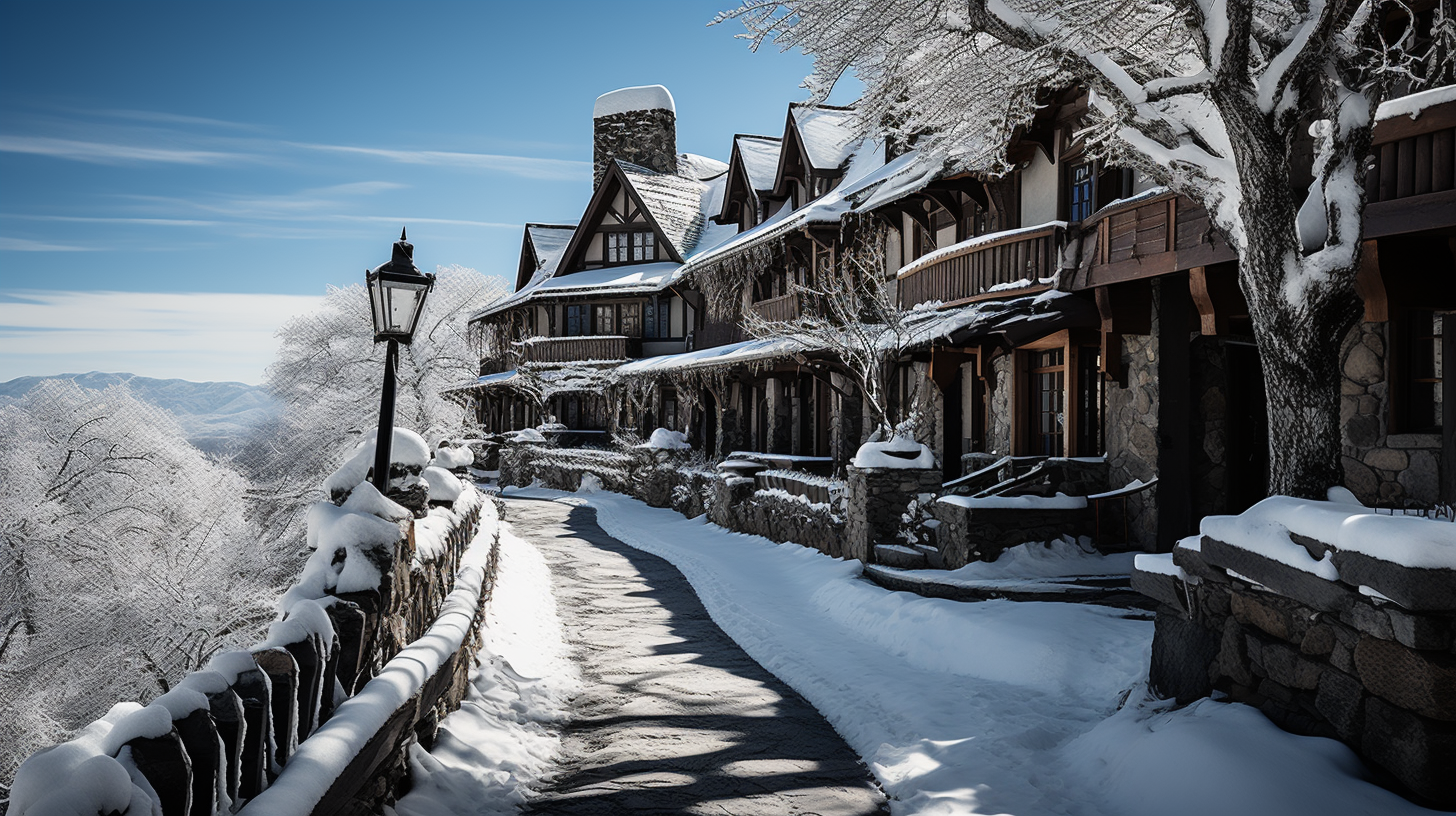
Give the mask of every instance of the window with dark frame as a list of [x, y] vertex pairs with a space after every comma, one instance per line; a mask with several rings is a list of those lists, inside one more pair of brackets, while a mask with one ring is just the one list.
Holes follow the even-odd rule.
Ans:
[[599, 335], [614, 335], [616, 327], [615, 313], [616, 309], [615, 305], [595, 305], [593, 309], [595, 322], [595, 333]]
[[1091, 216], [1094, 211], [1094, 166], [1092, 162], [1083, 162], [1069, 167], [1067, 182], [1067, 222], [1077, 222]]
[[625, 303], [620, 306], [620, 334], [630, 338], [637, 338], [642, 336], [642, 312], [640, 303]]
[[1065, 386], [1066, 382], [1065, 349], [1056, 348], [1030, 352], [1029, 401], [1030, 413], [1029, 436], [1029, 453], [1034, 455], [1063, 456], [1065, 433]]
[[637, 261], [652, 260], [656, 259], [655, 238], [654, 232], [636, 232], [632, 234], [633, 260]]
[[1442, 351], [1444, 314], [1427, 309], [1413, 309], [1406, 311], [1395, 327], [1398, 350], [1396, 358], [1398, 396], [1393, 402], [1395, 413], [1393, 425], [1401, 433], [1440, 433], [1443, 423], [1443, 367]]
[[587, 305], [569, 305], [565, 307], [566, 319], [566, 336], [584, 336], [590, 334], [590, 318]]
[[631, 233], [621, 232], [610, 232], [605, 235], [606, 245], [606, 251], [605, 262], [609, 264], [622, 263], [628, 261], [628, 249], [630, 245]]

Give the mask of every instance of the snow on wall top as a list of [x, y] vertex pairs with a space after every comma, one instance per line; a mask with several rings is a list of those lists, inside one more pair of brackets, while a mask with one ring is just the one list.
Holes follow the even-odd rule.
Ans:
[[850, 156], [857, 141], [851, 123], [854, 111], [821, 106], [811, 107], [793, 105], [791, 112], [811, 165], [817, 170], [830, 170], [839, 168]]
[[771, 190], [774, 186], [781, 146], [780, 138], [743, 135], [736, 135], [735, 141], [745, 172], [753, 189], [757, 191]]
[[665, 109], [675, 113], [675, 104], [671, 93], [663, 85], [647, 85], [623, 88], [603, 94], [596, 99], [593, 112], [593, 119], [639, 110]]

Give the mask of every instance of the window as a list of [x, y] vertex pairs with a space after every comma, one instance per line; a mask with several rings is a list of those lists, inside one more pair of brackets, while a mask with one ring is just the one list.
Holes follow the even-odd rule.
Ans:
[[620, 334], [631, 338], [642, 337], [641, 303], [627, 303], [620, 306]]
[[633, 261], [655, 260], [655, 235], [651, 232], [637, 232], [632, 234]]
[[670, 298], [664, 298], [654, 295], [646, 304], [644, 321], [643, 325], [645, 338], [663, 340], [671, 338], [670, 306], [672, 302]]
[[606, 234], [606, 263], [610, 264], [627, 262], [628, 258], [628, 249], [631, 233], [613, 232]]
[[615, 315], [616, 307], [612, 305], [597, 305], [593, 307], [596, 327], [595, 332], [599, 335], [615, 335]]
[[566, 336], [580, 336], [589, 335], [590, 331], [588, 307], [584, 305], [567, 305], [566, 310]]
[[1094, 202], [1093, 165], [1090, 161], [1072, 166], [1069, 171], [1067, 194], [1067, 220], [1071, 222], [1080, 221], [1092, 215]]
[[1409, 310], [1394, 328], [1399, 349], [1397, 361], [1399, 395], [1393, 402], [1395, 426], [1405, 433], [1437, 433], [1443, 424], [1443, 366], [1442, 351], [1444, 315], [1430, 310]]
[[1029, 453], [1034, 455], [1057, 456], [1063, 455], [1065, 426], [1065, 348], [1056, 348], [1047, 350], [1030, 352], [1029, 403], [1030, 408], [1029, 443]]

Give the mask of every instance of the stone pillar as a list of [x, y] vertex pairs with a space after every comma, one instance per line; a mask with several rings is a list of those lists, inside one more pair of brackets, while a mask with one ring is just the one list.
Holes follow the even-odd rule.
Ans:
[[918, 469], [860, 468], [850, 465], [848, 469], [848, 506], [844, 547], [845, 557], [872, 563], [874, 545], [900, 543], [898, 536], [902, 517], [910, 501], [923, 493], [938, 493], [941, 485], [941, 473], [939, 468]]

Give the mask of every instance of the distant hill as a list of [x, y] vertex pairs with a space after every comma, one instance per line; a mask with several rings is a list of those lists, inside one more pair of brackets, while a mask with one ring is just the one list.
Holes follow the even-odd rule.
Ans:
[[250, 431], [277, 414], [281, 408], [261, 387], [235, 382], [195, 382], [178, 379], [155, 379], [124, 373], [89, 372], [84, 374], [61, 374], [48, 377], [21, 377], [0, 384], [0, 398], [18, 398], [29, 392], [37, 384], [46, 379], [69, 379], [89, 390], [101, 390], [118, 383], [127, 383], [136, 397], [171, 412], [193, 445], [208, 453], [220, 454], [236, 441], [241, 441]]

